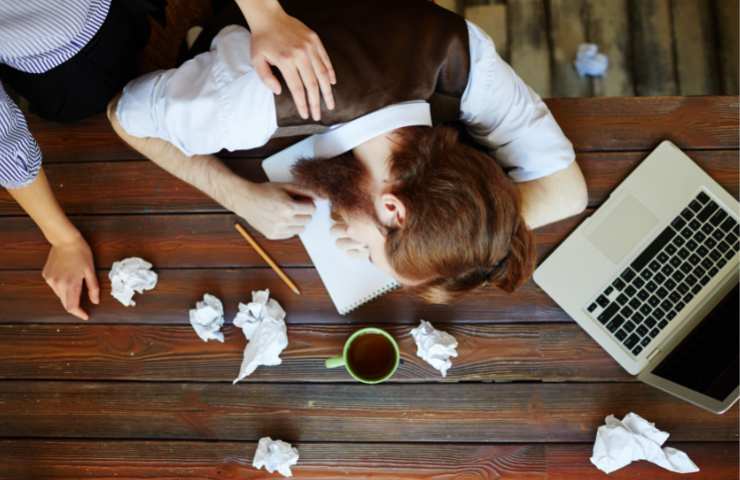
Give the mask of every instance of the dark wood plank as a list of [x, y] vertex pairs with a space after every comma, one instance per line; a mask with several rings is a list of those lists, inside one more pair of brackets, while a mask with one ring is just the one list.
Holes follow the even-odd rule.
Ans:
[[565, 445], [546, 445], [547, 471], [546, 479], [551, 480], [598, 479], [633, 480], [637, 479], [656, 480], [695, 479], [718, 480], [736, 480], [738, 476], [738, 454], [737, 443], [674, 443], [670, 438], [666, 445], [685, 451], [700, 468], [700, 472], [680, 475], [661, 468], [644, 461], [634, 463], [622, 469], [607, 475], [595, 469], [589, 460], [592, 453], [592, 445], [587, 444]]
[[[0, 379], [115, 380], [160, 381], [201, 381], [228, 382], [234, 379], [241, 363], [245, 341], [241, 330], [231, 327], [229, 318], [224, 329], [226, 343], [202, 342], [189, 326], [95, 325], [0, 325], [0, 350], [5, 360], [0, 363]], [[631, 377], [575, 324], [489, 325], [443, 325], [438, 326], [453, 334], [459, 343], [458, 354], [445, 381], [451, 382], [466, 381], [632, 381]], [[289, 347], [282, 353], [283, 365], [273, 368], [260, 368], [249, 378], [253, 381], [308, 382], [352, 381], [344, 369], [324, 369], [324, 360], [339, 353], [347, 336], [364, 325], [354, 324], [340, 326], [318, 325], [291, 325], [289, 329]], [[385, 327], [399, 340], [403, 361], [393, 382], [443, 381], [438, 372], [416, 356], [416, 347], [408, 332], [415, 325], [390, 325]]]
[[[159, 284], [155, 290], [136, 297], [137, 307], [124, 307], [109, 295], [110, 287], [106, 272], [99, 273], [102, 291], [101, 304], [97, 306], [90, 305], [83, 294], [83, 304], [91, 314], [90, 323], [167, 324], [188, 325], [188, 310], [207, 292], [218, 296], [224, 303], [226, 318], [233, 319], [239, 302], [249, 301], [251, 290], [268, 288], [288, 312], [287, 322], [292, 324], [305, 323], [340, 324], [363, 322], [403, 324], [417, 323], [420, 318], [437, 323], [454, 323], [571, 322], [569, 318], [556, 304], [531, 282], [512, 295], [490, 288], [477, 293], [453, 305], [428, 305], [405, 292], [397, 290], [365, 305], [345, 316], [338, 315], [314, 269], [287, 269], [287, 273], [301, 289], [302, 295], [296, 296], [269, 268], [263, 269], [207, 269], [159, 270]], [[80, 321], [64, 312], [59, 301], [43, 281], [39, 271], [2, 271], [0, 275], [0, 323], [76, 323]]]
[[676, 66], [678, 78], [679, 95], [715, 95], [721, 93], [716, 41], [715, 20], [711, 3], [706, 0], [673, 0], [671, 4], [675, 46]]
[[592, 84], [588, 77], [580, 77], [574, 67], [574, 61], [576, 57], [579, 45], [587, 41], [586, 19], [586, 0], [549, 0], [549, 30], [552, 55], [552, 94], [556, 97], [587, 97], [593, 94]]
[[671, 17], [670, 0], [630, 0], [629, 7], [631, 18], [633, 68], [635, 73], [635, 86], [637, 95], [645, 96], [654, 95], [674, 95], [678, 93]]
[[206, 439], [255, 441], [265, 434], [296, 441], [401, 442], [554, 442], [592, 442], [596, 429], [610, 412], [620, 416], [634, 410], [671, 434], [671, 441], [738, 441], [738, 407], [722, 415], [709, 413], [646, 385], [637, 383], [583, 384], [479, 384], [418, 384], [412, 389], [406, 385], [312, 384], [220, 384], [113, 382], [104, 383], [0, 381], [0, 438], [53, 438], [62, 435], [66, 438], [129, 439]]
[[[498, 478], [569, 480], [576, 478], [607, 478], [626, 480], [641, 478], [654, 480], [675, 479], [677, 475], [646, 462], [637, 462], [608, 476], [598, 471], [588, 460], [591, 454], [591, 444], [547, 444], [493, 445], [420, 444], [294, 443], [300, 453], [299, 464], [292, 468], [294, 479], [355, 479], [378, 478], [400, 480], [430, 480], [444, 478], [466, 479], [471, 478], [489, 479]], [[0, 463], [5, 468], [0, 474], [2, 480], [26, 480], [33, 478], [56, 480], [119, 478], [138, 480], [157, 478], [200, 479], [206, 478], [233, 479], [250, 479], [265, 478], [267, 474], [250, 466], [257, 445], [252, 442], [81, 441], [30, 440], [1, 440], [0, 445]], [[699, 473], [680, 476], [688, 480], [733, 480], [737, 478], [738, 451], [736, 443], [670, 443], [673, 447], [685, 450], [701, 469]]]
[[738, 80], [738, 61], [740, 45], [739, 35], [740, 25], [740, 0], [714, 0], [715, 14], [717, 21], [719, 32], [720, 64], [722, 79], [723, 93], [727, 95], [738, 95], [740, 91]]
[[714, 149], [718, 148], [737, 149], [740, 145], [738, 137], [738, 115], [740, 107], [737, 97], [643, 97], [620, 99], [599, 97], [587, 99], [552, 99], [547, 103], [567, 136], [580, 152], [601, 151], [653, 150], [663, 139], [669, 139], [685, 150]]
[[551, 96], [551, 87], [552, 77], [550, 63], [550, 49], [548, 37], [546, 8], [544, 0], [508, 0], [508, 23], [510, 64], [522, 79], [543, 98]]
[[587, 0], [588, 16], [587, 28], [589, 40], [599, 46], [600, 51], [609, 57], [609, 69], [605, 77], [592, 79], [594, 95], [616, 97], [634, 95], [634, 86], [630, 55], [631, 44], [627, 0]]
[[[72, 222], [78, 227], [90, 244], [99, 269], [109, 269], [113, 262], [129, 256], [141, 256], [154, 264], [156, 268], [213, 268], [264, 267], [265, 263], [234, 229], [235, 215], [226, 213], [213, 214], [81, 216], [71, 217]], [[50, 246], [29, 217], [8, 217], [1, 221], [3, 238], [8, 240], [0, 251], [0, 269], [43, 269]], [[260, 238], [260, 243], [271, 255], [274, 260], [283, 266], [311, 266], [310, 260], [300, 241], [295, 237], [289, 240], [273, 241]], [[537, 245], [541, 258], [549, 253], [579, 222], [592, 213], [588, 210], [582, 214], [567, 220], [536, 230]], [[259, 234], [247, 226], [252, 233], [259, 238]]]
[[[46, 167], [47, 174], [60, 202], [68, 214], [194, 213], [215, 212], [224, 212], [223, 208], [200, 191], [181, 181], [148, 161], [50, 165]], [[647, 155], [641, 152], [584, 153], [577, 158], [584, 171], [589, 189], [589, 205], [598, 206], [620, 182]], [[738, 192], [738, 182], [737, 151], [720, 150], [715, 151], [689, 152], [697, 163], [734, 195]], [[228, 161], [232, 168], [244, 177], [263, 182], [264, 176], [258, 162], [252, 159]], [[0, 215], [19, 215], [24, 213], [5, 190], [0, 195]]]
[[[706, 97], [694, 98], [672, 97], [643, 97], [639, 98], [566, 98], [545, 100], [577, 151], [650, 150], [663, 138], [671, 138], [684, 149], [738, 148], [738, 101], [736, 97]], [[49, 123], [29, 114], [29, 124], [43, 151], [45, 163], [128, 160], [142, 158], [120, 141], [104, 117], [100, 116], [70, 125]], [[239, 151], [238, 156], [262, 157], [294, 143], [297, 139], [288, 137], [272, 140], [266, 147], [245, 153]], [[620, 89], [604, 91], [606, 95], [631, 94]], [[622, 48], [613, 41], [607, 42], [605, 35], [604, 48]]]

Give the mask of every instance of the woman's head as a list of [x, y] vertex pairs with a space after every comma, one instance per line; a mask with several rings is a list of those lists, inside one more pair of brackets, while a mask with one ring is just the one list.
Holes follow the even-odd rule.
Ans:
[[301, 162], [295, 170], [298, 180], [327, 196], [345, 220], [354, 239], [367, 245], [373, 262], [433, 303], [446, 303], [463, 294], [489, 284], [510, 292], [526, 281], [534, 269], [535, 257], [532, 235], [521, 218], [519, 193], [515, 185], [491, 157], [460, 142], [456, 130], [444, 127], [409, 127], [396, 130], [384, 178], [374, 178], [367, 166], [351, 154], [333, 159]]

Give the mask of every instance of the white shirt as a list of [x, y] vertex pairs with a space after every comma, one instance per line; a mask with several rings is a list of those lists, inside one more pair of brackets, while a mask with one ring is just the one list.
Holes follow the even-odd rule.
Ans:
[[[117, 109], [118, 121], [128, 133], [135, 136], [160, 138], [168, 141], [188, 155], [215, 153], [222, 149], [241, 150], [259, 147], [267, 143], [278, 128], [274, 95], [261, 81], [250, 62], [250, 33], [246, 28], [234, 25], [224, 28], [213, 40], [210, 51], [199, 55], [175, 69], [150, 73], [126, 85]], [[467, 21], [471, 60], [468, 82], [461, 101], [461, 120], [473, 138], [489, 150], [514, 181], [521, 182], [544, 177], [567, 167], [575, 158], [573, 148], [542, 100], [497, 53], [492, 39], [472, 23]], [[344, 132], [338, 142], [348, 150], [371, 138], [402, 126], [431, 125], [428, 105], [422, 100], [387, 107], [331, 129], [324, 138]]]

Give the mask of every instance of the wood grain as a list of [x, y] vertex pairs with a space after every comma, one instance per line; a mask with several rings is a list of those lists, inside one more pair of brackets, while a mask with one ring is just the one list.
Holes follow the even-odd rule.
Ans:
[[705, 0], [672, 0], [671, 6], [675, 46], [676, 66], [678, 78], [678, 87], [680, 95], [698, 95], [719, 94], [721, 79], [719, 74], [716, 39], [717, 35], [715, 30], [714, 15], [711, 3]]
[[737, 95], [740, 93], [738, 67], [740, 43], [739, 35], [740, 25], [740, 0], [714, 0], [715, 14], [719, 31], [720, 63], [722, 78], [723, 93], [727, 95]]
[[[671, 138], [684, 149], [738, 148], [738, 101], [736, 97], [640, 97], [636, 98], [562, 98], [545, 100], [553, 114], [578, 152], [648, 150], [654, 148], [662, 138]], [[103, 115], [69, 125], [46, 122], [33, 115], [28, 115], [28, 124], [43, 150], [45, 163], [126, 160], [142, 158], [120, 141]], [[297, 141], [295, 137], [273, 139], [266, 147], [246, 152], [237, 152], [240, 157], [262, 158]]]
[[[167, 324], [187, 325], [188, 311], [207, 291], [223, 300], [227, 318], [233, 318], [239, 302], [248, 302], [252, 290], [268, 288], [289, 314], [286, 321], [290, 324], [308, 323], [337, 324], [365, 323], [402, 324], [417, 323], [420, 317], [435, 323], [507, 323], [570, 322], [569, 317], [531, 281], [512, 295], [490, 288], [450, 305], [429, 305], [403, 291], [397, 290], [381, 297], [344, 316], [338, 314], [315, 270], [298, 268], [286, 270], [300, 288], [303, 295], [297, 296], [269, 269], [258, 269], [192, 269], [160, 270], [156, 291], [135, 296], [136, 307], [124, 307], [110, 296], [110, 283], [105, 272], [98, 273], [102, 292], [100, 305], [90, 305], [83, 293], [83, 307], [92, 315], [88, 323]], [[65, 313], [58, 300], [42, 279], [39, 271], [1, 271], [0, 276], [0, 323], [75, 323], [80, 320]]]
[[678, 94], [676, 68], [674, 56], [673, 36], [671, 19], [670, 0], [630, 0], [629, 7], [631, 22], [633, 62], [632, 66], [635, 73], [635, 88], [637, 95], [645, 96], [654, 95], [674, 95]]
[[491, 37], [498, 53], [503, 59], [508, 60], [509, 56], [507, 19], [507, 6], [504, 4], [492, 4], [490, 5], [474, 5], [465, 7], [465, 18], [478, 26]]
[[592, 442], [597, 428], [608, 414], [624, 415], [633, 409], [670, 433], [672, 441], [738, 441], [738, 406], [723, 415], [711, 414], [642, 383], [582, 384], [483, 384], [479, 383], [398, 385], [322, 384], [284, 384], [246, 383], [235, 385], [222, 384], [113, 382], [104, 383], [0, 381], [0, 438], [47, 438], [52, 437], [113, 439], [256, 440], [265, 435], [293, 441], [376, 442], [482, 442], [499, 443], [522, 442]]
[[557, 97], [587, 97], [592, 95], [592, 85], [589, 77], [580, 77], [575, 68], [574, 64], [579, 46], [587, 41], [587, 34], [585, 22], [586, 12], [586, 0], [549, 0], [549, 28], [552, 57], [552, 94]]
[[[234, 379], [241, 363], [245, 341], [241, 330], [233, 327], [229, 318], [224, 329], [226, 343], [200, 341], [190, 326], [100, 325], [0, 325], [0, 346], [4, 359], [0, 364], [0, 379], [112, 380], [229, 382]], [[464, 325], [436, 324], [458, 340], [458, 354], [444, 382], [469, 381], [633, 381], [582, 329], [573, 324], [489, 325]], [[290, 345], [281, 355], [284, 364], [273, 368], [260, 368], [250, 377], [250, 381], [269, 382], [344, 382], [352, 380], [344, 369], [324, 369], [324, 360], [339, 353], [351, 333], [367, 325], [290, 325], [288, 332]], [[392, 382], [442, 382], [440, 374], [416, 355], [416, 346], [409, 333], [413, 325], [385, 325], [386, 329], [399, 341], [403, 362]]]
[[[224, 208], [201, 192], [147, 161], [48, 165], [46, 172], [59, 201], [68, 214], [147, 214], [225, 212]], [[578, 161], [585, 174], [589, 191], [589, 205], [598, 206], [647, 154], [638, 152], [585, 153], [578, 156]], [[721, 151], [695, 152], [689, 153], [704, 169], [734, 195], [738, 192], [737, 151]], [[264, 175], [258, 162], [252, 159], [237, 160], [233, 159], [226, 162], [240, 175], [256, 181], [264, 181]], [[0, 215], [19, 215], [23, 212], [6, 191], [1, 191], [0, 196]], [[665, 138], [675, 138], [669, 134]]]
[[509, 0], [507, 4], [508, 14], [508, 21], [510, 64], [521, 78], [535, 91], [544, 98], [551, 96], [551, 86], [552, 78], [547, 27], [547, 18], [544, 0]]
[[588, 99], [588, 105], [578, 105], [574, 99], [553, 99], [547, 102], [566, 135], [580, 152], [593, 151], [621, 151], [652, 150], [664, 139], [669, 139], [685, 150], [716, 149], [736, 149], [740, 146], [738, 136], [738, 115], [740, 108], [738, 97], [641, 97], [622, 99], [600, 97]]
[[627, 0], [587, 0], [588, 18], [587, 28], [589, 40], [598, 45], [601, 52], [607, 55], [609, 59], [609, 68], [606, 76], [593, 79], [593, 89], [594, 95], [616, 97], [634, 95], [634, 88], [631, 61], [631, 44]]
[[[588, 460], [591, 454], [591, 444], [521, 444], [517, 445], [397, 444], [377, 443], [367, 444], [295, 443], [301, 454], [298, 465], [292, 468], [294, 480], [311, 479], [337, 480], [354, 479], [405, 480], [437, 480], [444, 479], [465, 480], [506, 478], [548, 480], [571, 480], [575, 478], [630, 480], [641, 478], [655, 480], [676, 479], [676, 474], [646, 462], [637, 462], [608, 476], [597, 470]], [[27, 480], [31, 478], [49, 480], [68, 480], [114, 478], [142, 480], [155, 478], [241, 480], [264, 479], [267, 475], [265, 471], [257, 471], [250, 465], [257, 445], [251, 442], [86, 441], [0, 440], [0, 463], [4, 468], [0, 475], [1, 480]], [[737, 478], [738, 451], [736, 443], [675, 443], [668, 441], [673, 447], [685, 450], [701, 468], [701, 472], [680, 476], [688, 480], [733, 480]]]

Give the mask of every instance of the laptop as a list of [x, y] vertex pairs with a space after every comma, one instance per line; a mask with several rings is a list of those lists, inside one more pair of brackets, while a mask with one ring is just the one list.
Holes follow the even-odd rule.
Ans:
[[738, 400], [740, 377], [740, 318], [738, 292], [739, 245], [738, 234], [739, 203], [670, 141], [664, 141], [620, 184], [601, 207], [578, 227], [536, 270], [533, 280], [549, 295], [624, 368], [640, 380], [715, 413], [723, 413]]

